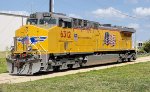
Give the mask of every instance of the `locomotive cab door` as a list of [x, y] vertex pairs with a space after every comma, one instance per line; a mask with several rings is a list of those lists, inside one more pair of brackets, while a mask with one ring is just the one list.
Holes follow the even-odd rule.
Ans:
[[60, 28], [61, 26], [61, 34], [60, 32], [61, 36], [61, 40], [62, 40], [60, 48], [61, 51], [70, 52], [71, 48], [70, 44], [71, 46], [71, 40], [70, 42], [71, 38], [71, 34], [72, 28], [71, 30], [72, 26], [72, 20], [69, 18], [59, 18], [59, 24], [58, 22], [59, 26]]

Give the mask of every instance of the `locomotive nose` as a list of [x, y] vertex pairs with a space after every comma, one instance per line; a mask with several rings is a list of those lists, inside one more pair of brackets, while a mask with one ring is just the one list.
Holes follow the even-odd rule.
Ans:
[[48, 38], [47, 40], [48, 36], [48, 31], [46, 29], [42, 29], [36, 26], [32, 25], [27, 25], [22, 27], [16, 31], [16, 37], [15, 46], [17, 47], [17, 51], [27, 51], [38, 50], [36, 49], [42, 50], [46, 49], [46, 51], [48, 47], [47, 43], [48, 45]]

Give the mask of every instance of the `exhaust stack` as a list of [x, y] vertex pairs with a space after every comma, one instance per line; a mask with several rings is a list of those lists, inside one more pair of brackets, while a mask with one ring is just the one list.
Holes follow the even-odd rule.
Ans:
[[49, 12], [52, 13], [54, 12], [54, 0], [50, 0], [49, 3]]

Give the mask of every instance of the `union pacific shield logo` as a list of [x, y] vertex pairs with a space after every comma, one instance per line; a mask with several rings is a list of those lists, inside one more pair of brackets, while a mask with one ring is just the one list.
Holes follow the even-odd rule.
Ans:
[[39, 37], [32, 37], [30, 38], [31, 44], [36, 44], [38, 42], [43, 42], [48, 38], [45, 36], [41, 36]]
[[23, 44], [36, 44], [38, 42], [43, 42], [48, 38], [45, 36], [40, 36], [38, 37], [19, 37], [17, 40], [17, 41], [22, 43]]

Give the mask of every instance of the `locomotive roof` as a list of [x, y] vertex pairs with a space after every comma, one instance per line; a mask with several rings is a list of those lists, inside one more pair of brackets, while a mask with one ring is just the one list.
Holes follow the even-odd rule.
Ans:
[[128, 32], [135, 33], [137, 31], [133, 28], [131, 28], [119, 26], [108, 26], [110, 27], [106, 26], [100, 26], [100, 28], [104, 29], [117, 30], [121, 31], [122, 32]]
[[[52, 12], [54, 13], [46, 12], [36, 12], [38, 13], [34, 13], [30, 15], [31, 18], [32, 15], [36, 15], [36, 18], [40, 19], [44, 17], [45, 16], [50, 17], [61, 18], [66, 21], [70, 21], [71, 23], [72, 19], [74, 19], [85, 20], [85, 19], [76, 18], [67, 16], [66, 14], [60, 13], [56, 13]], [[99, 24], [99, 28], [106, 29], [114, 30], [118, 30], [124, 32], [129, 32], [134, 33], [137, 31], [133, 28], [131, 28], [120, 26], [111, 26], [111, 24], [101, 24], [98, 22], [86, 20], [92, 23], [94, 23]]]
[[36, 15], [36, 18], [43, 18], [45, 15], [45, 17], [49, 17], [62, 18], [73, 19], [64, 14], [60, 13], [56, 13], [42, 12], [37, 12], [30, 15], [31, 18], [33, 16], [31, 15]]

